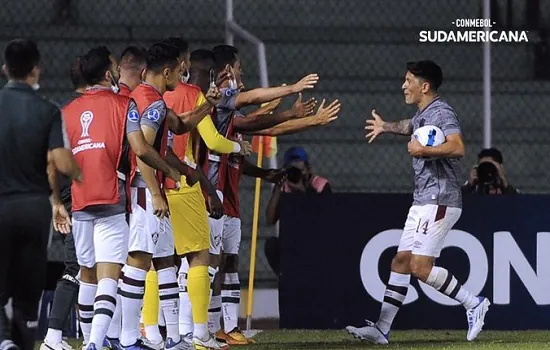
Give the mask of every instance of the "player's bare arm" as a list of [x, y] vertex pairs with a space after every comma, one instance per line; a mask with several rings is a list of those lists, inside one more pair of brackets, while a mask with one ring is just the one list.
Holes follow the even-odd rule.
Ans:
[[201, 167], [196, 167], [195, 171], [198, 176], [200, 182], [201, 188], [205, 188], [207, 192], [208, 196], [208, 209], [210, 216], [214, 219], [220, 219], [224, 214], [223, 208], [223, 204], [218, 195], [216, 189], [213, 185], [208, 179]]
[[167, 153], [165, 159], [168, 164], [178, 170], [180, 174], [186, 177], [187, 184], [191, 187], [199, 181], [198, 177], [195, 172], [193, 168], [181, 161], [173, 151], [172, 147], [167, 147]]
[[366, 124], [365, 129], [367, 133], [365, 137], [370, 140], [367, 142], [371, 143], [379, 135], [383, 133], [391, 133], [401, 135], [412, 135], [413, 129], [412, 123], [412, 119], [406, 119], [395, 122], [385, 122], [379, 114], [378, 114], [374, 108], [371, 113], [373, 118], [366, 120]]
[[250, 177], [260, 178], [268, 182], [276, 184], [280, 182], [284, 177], [286, 173], [286, 169], [264, 169], [252, 164], [249, 161], [245, 160], [243, 162], [243, 174]]
[[59, 185], [57, 172], [51, 158], [51, 152], [48, 152], [48, 161], [47, 168], [48, 180], [52, 193], [50, 198], [52, 205], [58, 205], [62, 203], [60, 196], [60, 189]]
[[[160, 218], [168, 216], [168, 205], [162, 195], [160, 185], [153, 168], [146, 164], [138, 158], [137, 162], [140, 173], [148, 188], [151, 193], [154, 211], [154, 214]], [[142, 130], [147, 143], [151, 145], [154, 143], [157, 133], [157, 131], [146, 125], [142, 125]], [[180, 181], [179, 177], [176, 181]]]
[[249, 105], [260, 104], [293, 94], [301, 92], [307, 89], [312, 89], [319, 80], [319, 76], [316, 74], [310, 74], [305, 77], [293, 85], [267, 88], [260, 88], [240, 93], [236, 96], [235, 104], [236, 110]]
[[337, 100], [334, 101], [325, 108], [325, 100], [323, 100], [314, 116], [303, 118], [290, 120], [270, 128], [253, 132], [242, 132], [245, 134], [253, 135], [276, 136], [287, 135], [307, 130], [314, 127], [325, 126], [333, 122], [338, 119], [338, 114], [341, 108], [341, 103]]
[[79, 182], [81, 181], [81, 171], [78, 165], [74, 159], [70, 150], [61, 147], [50, 150], [50, 156], [51, 162], [56, 170], [57, 171], [67, 176], [72, 180]]
[[423, 146], [414, 138], [412, 138], [408, 145], [408, 149], [411, 156], [416, 157], [429, 157], [452, 158], [457, 158], [464, 157], [465, 153], [465, 149], [462, 137], [460, 133], [457, 133], [446, 136], [446, 142], [440, 145], [433, 147], [429, 147]]
[[170, 166], [151, 145], [146, 140], [143, 132], [136, 131], [126, 135], [131, 148], [135, 155], [145, 164], [164, 173], [166, 175], [175, 181], [180, 181], [180, 175], [178, 171]]
[[303, 118], [310, 115], [314, 112], [316, 102], [314, 98], [312, 98], [305, 102], [302, 101], [301, 92], [297, 100], [291, 109], [282, 112], [276, 113], [269, 112], [266, 114], [251, 113], [244, 118], [235, 118], [234, 122], [234, 126], [237, 132], [243, 133], [256, 131], [270, 128], [290, 120], [295, 119]]

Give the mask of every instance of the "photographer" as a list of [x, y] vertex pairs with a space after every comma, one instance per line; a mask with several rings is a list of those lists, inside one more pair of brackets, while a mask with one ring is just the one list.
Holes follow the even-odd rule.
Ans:
[[483, 149], [478, 155], [478, 162], [470, 171], [469, 178], [467, 182], [463, 185], [462, 190], [464, 194], [490, 195], [511, 194], [519, 194], [518, 190], [511, 186], [506, 178], [503, 163], [503, 158], [501, 152], [495, 148], [491, 148], [487, 149]]
[[[327, 179], [312, 174], [306, 151], [300, 147], [292, 147], [285, 152], [284, 157], [284, 168], [286, 171], [286, 176], [280, 184], [274, 186], [272, 194], [266, 209], [267, 225], [274, 225], [279, 221], [280, 213], [280, 201], [282, 193], [332, 193], [331, 186]], [[278, 275], [279, 273], [279, 261], [280, 257], [278, 237], [272, 237], [266, 240], [265, 247], [265, 255], [273, 271]]]

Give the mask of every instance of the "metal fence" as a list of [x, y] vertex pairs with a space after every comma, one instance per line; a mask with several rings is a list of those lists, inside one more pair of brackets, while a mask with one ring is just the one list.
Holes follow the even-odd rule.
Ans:
[[[433, 59], [443, 67], [445, 80], [440, 92], [455, 108], [461, 121], [468, 154], [464, 162], [464, 180], [482, 145], [483, 126], [482, 43], [419, 43], [419, 30], [458, 30], [453, 23], [457, 18], [477, 18], [482, 16], [482, 1], [390, 0], [349, 1], [331, 0], [234, 0], [234, 15], [239, 24], [265, 42], [270, 84], [293, 83], [306, 74], [316, 72], [322, 78], [316, 89], [306, 94], [321, 99], [340, 99], [343, 107], [339, 119], [331, 125], [295, 135], [279, 138], [279, 161], [286, 149], [293, 145], [301, 145], [308, 149], [314, 171], [328, 178], [336, 191], [389, 192], [410, 192], [412, 188], [412, 172], [405, 139], [385, 135], [370, 145], [365, 144], [363, 126], [374, 107], [387, 121], [410, 117], [415, 109], [404, 104], [401, 88], [406, 60]], [[94, 45], [104, 44], [117, 53], [130, 44], [148, 45], [167, 36], [182, 36], [190, 42], [191, 49], [208, 48], [225, 40], [225, 0], [184, 1], [180, 0], [93, 0], [4, 0], [0, 18], [0, 44], [19, 36], [36, 38], [43, 55], [42, 94], [55, 99], [71, 90], [67, 72], [72, 59]], [[529, 29], [529, 43], [491, 43], [492, 111], [492, 141], [504, 154], [506, 173], [511, 183], [526, 193], [550, 192], [550, 182], [545, 179], [549, 165], [550, 101], [545, 95], [549, 87], [547, 32], [538, 27], [550, 17], [550, 1], [492, 0], [492, 20], [499, 29]], [[243, 236], [242, 278], [248, 270], [249, 239], [252, 219], [253, 179], [244, 179], [242, 188]], [[235, 44], [241, 52], [245, 83], [249, 89], [259, 85], [256, 47], [236, 37]], [[265, 262], [262, 241], [275, 231], [264, 226], [264, 212], [271, 188], [265, 184], [262, 191], [260, 240], [257, 275], [259, 280], [272, 280], [274, 276]], [[293, 98], [286, 98], [285, 105], [291, 105]]]

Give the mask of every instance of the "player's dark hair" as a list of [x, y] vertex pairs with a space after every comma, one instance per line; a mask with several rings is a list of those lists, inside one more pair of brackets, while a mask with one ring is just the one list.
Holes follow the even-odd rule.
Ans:
[[177, 47], [179, 51], [179, 56], [185, 55], [185, 54], [189, 52], [189, 46], [188, 42], [179, 37], [171, 37], [162, 41], [162, 43], [168, 44]]
[[105, 73], [112, 67], [112, 62], [110, 58], [111, 54], [107, 47], [103, 46], [99, 46], [91, 49], [80, 59], [80, 69], [84, 79], [87, 84], [91, 86], [99, 83], [104, 80]]
[[215, 61], [215, 57], [213, 51], [206, 49], [198, 49], [191, 52], [190, 57], [190, 62], [192, 63], [196, 62], [197, 63], [212, 61], [213, 62]]
[[494, 148], [490, 148], [482, 149], [478, 155], [478, 160], [485, 157], [489, 157], [493, 159], [495, 161], [501, 164], [503, 164], [503, 158], [502, 154], [498, 149], [493, 147]]
[[423, 60], [425, 61], [409, 62], [407, 64], [407, 71], [408, 71], [415, 76], [421, 78], [430, 83], [432, 90], [436, 91], [441, 85], [443, 81], [443, 74], [442, 70], [439, 65], [432, 61], [428, 60]]
[[153, 45], [149, 48], [147, 58], [147, 69], [152, 72], [159, 73], [165, 68], [175, 68], [178, 64], [179, 50], [174, 46], [161, 42]]
[[139, 69], [146, 64], [147, 54], [147, 50], [142, 47], [134, 45], [132, 45], [125, 48], [122, 52], [120, 58], [119, 65], [127, 69]]
[[226, 45], [219, 45], [214, 47], [212, 51], [214, 55], [215, 62], [214, 63], [214, 68], [216, 72], [221, 72], [228, 64], [233, 67], [238, 59], [238, 50], [234, 46]]
[[40, 53], [36, 44], [34, 41], [27, 39], [14, 39], [8, 43], [4, 51], [4, 60], [9, 78], [14, 79], [24, 79], [32, 72], [33, 68], [39, 65], [41, 57]]
[[212, 50], [214, 53], [219, 52], [231, 52], [235, 54], [237, 54], [239, 53], [238, 49], [234, 46], [225, 44], [220, 45], [214, 46]]
[[87, 84], [85, 80], [81, 71], [81, 60], [82, 56], [78, 56], [72, 63], [69, 70], [70, 78], [72, 83], [75, 90], [81, 88], [83, 88], [87, 86]]

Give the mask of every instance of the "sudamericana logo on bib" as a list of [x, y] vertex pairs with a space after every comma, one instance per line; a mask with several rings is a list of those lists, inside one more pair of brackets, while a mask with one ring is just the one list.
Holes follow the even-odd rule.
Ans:
[[529, 43], [529, 32], [524, 30], [500, 30], [496, 29], [497, 23], [488, 19], [476, 18], [474, 19], [456, 19], [451, 23], [455, 28], [451, 30], [423, 30], [419, 32], [419, 42], [424, 43], [481, 43], [485, 42], [502, 43]]

